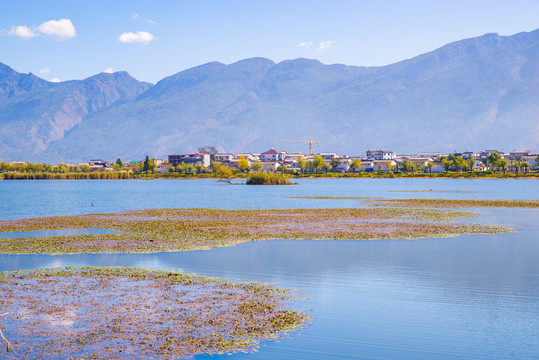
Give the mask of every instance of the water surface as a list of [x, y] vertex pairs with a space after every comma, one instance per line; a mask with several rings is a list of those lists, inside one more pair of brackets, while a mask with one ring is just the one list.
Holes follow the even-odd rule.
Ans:
[[[0, 255], [0, 270], [9, 270], [63, 266], [137, 266], [178, 270], [239, 281], [269, 282], [281, 287], [301, 290], [306, 299], [299, 300], [296, 305], [313, 316], [312, 324], [280, 342], [267, 341], [257, 353], [216, 356], [200, 356], [196, 358], [271, 359], [326, 359], [330, 358], [357, 359], [539, 359], [539, 261], [539, 209], [479, 209], [481, 216], [473, 221], [513, 225], [520, 232], [513, 234], [476, 235], [439, 239], [358, 241], [268, 240], [203, 251], [149, 254], [13, 255]], [[117, 211], [159, 207], [269, 208], [322, 207], [361, 207], [359, 200], [334, 200], [288, 199], [284, 196], [375, 196], [387, 198], [531, 199], [538, 199], [539, 182], [535, 180], [378, 179], [304, 179], [297, 187], [272, 187], [229, 186], [211, 181], [104, 181], [0, 182], [0, 197], [8, 194], [8, 203], [1, 201], [0, 214], [1, 219], [81, 213]], [[423, 193], [393, 192], [436, 188], [445, 191]]]

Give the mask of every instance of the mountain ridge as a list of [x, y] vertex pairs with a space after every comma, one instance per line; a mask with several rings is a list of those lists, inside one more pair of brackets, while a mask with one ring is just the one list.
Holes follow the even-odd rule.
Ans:
[[[19, 130], [51, 127], [54, 122], [43, 116], [36, 122], [36, 109], [46, 110], [44, 106], [30, 106], [29, 102], [60, 93], [64, 110], [79, 107], [60, 129], [40, 138], [41, 146], [34, 146], [32, 156], [27, 156], [14, 145], [10, 148], [0, 141], [0, 159], [18, 156], [44, 161], [80, 161], [92, 158], [141, 158], [146, 154], [163, 158], [168, 154], [193, 151], [199, 146], [211, 144], [223, 151], [262, 151], [270, 147], [281, 147], [293, 151], [304, 150], [299, 144], [275, 142], [277, 138], [304, 139], [312, 136], [321, 142], [319, 150], [359, 155], [369, 148], [387, 147], [399, 152], [444, 151], [491, 148], [525, 148], [536, 151], [539, 147], [539, 77], [539, 30], [507, 36], [489, 34], [448, 44], [430, 52], [386, 66], [362, 67], [339, 64], [325, 65], [317, 60], [300, 58], [277, 63], [265, 58], [249, 58], [227, 65], [217, 62], [211, 62], [165, 77], [153, 86], [136, 80], [126, 73], [116, 73], [103, 84], [96, 76], [67, 85], [62, 82], [47, 89], [47, 82], [26, 89], [21, 86], [19, 95], [0, 99], [0, 111], [19, 117]], [[83, 97], [70, 108], [65, 101], [75, 94]], [[6, 116], [0, 115], [0, 135], [5, 136]], [[83, 95], [74, 90], [77, 86], [84, 88]], [[27, 136], [26, 143], [36, 140]], [[49, 111], [59, 112], [58, 106]], [[9, 134], [20, 139], [25, 136]]]

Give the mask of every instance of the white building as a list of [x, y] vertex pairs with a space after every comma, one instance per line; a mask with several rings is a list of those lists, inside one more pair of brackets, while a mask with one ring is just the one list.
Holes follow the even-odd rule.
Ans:
[[272, 149], [269, 150], [260, 154], [260, 160], [263, 162], [275, 161], [279, 161], [282, 160], [282, 152], [280, 152], [272, 148]]
[[368, 159], [373, 160], [391, 160], [396, 158], [396, 154], [393, 151], [389, 150], [383, 150], [378, 149], [374, 150], [369, 150], [366, 152], [367, 156]]

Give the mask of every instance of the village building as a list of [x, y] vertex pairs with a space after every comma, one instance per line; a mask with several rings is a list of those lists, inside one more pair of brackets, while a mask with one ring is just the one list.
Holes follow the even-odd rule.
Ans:
[[276, 172], [282, 164], [281, 162], [277, 161], [263, 161], [262, 163], [261, 161], [262, 167], [261, 171], [274, 172]]
[[205, 153], [189, 153], [191, 154], [168, 155], [168, 161], [172, 166], [176, 167], [181, 164], [192, 165], [202, 164], [206, 168], [211, 166], [210, 155]]
[[525, 156], [530, 156], [531, 154], [531, 152], [527, 150], [517, 150], [519, 151], [514, 151], [510, 152], [509, 156], [509, 160], [516, 160], [520, 159]]
[[462, 153], [461, 157], [466, 160], [469, 159], [471, 159], [473, 156], [476, 160], [477, 159], [481, 158], [481, 152], [466, 151]]
[[294, 152], [296, 153], [287, 153], [284, 159], [284, 161], [290, 162], [291, 161], [297, 161], [301, 158], [305, 158], [305, 155], [299, 152]]
[[320, 156], [325, 160], [329, 160], [337, 158], [339, 158], [339, 154], [337, 153], [320, 153]]
[[90, 171], [112, 171], [114, 170], [112, 162], [108, 162], [104, 160], [100, 159], [94, 159], [87, 162], [90, 168]]
[[214, 157], [215, 161], [220, 162], [227, 162], [235, 159], [236, 155], [234, 154], [228, 153], [218, 154], [220, 153], [214, 155]]
[[383, 150], [378, 149], [374, 150], [370, 150], [366, 151], [367, 159], [372, 160], [388, 160], [395, 159], [396, 155], [393, 151], [389, 150]]
[[168, 167], [168, 161], [165, 159], [157, 159], [153, 158], [152, 161], [155, 165], [157, 167], [159, 167], [166, 164]]
[[420, 152], [419, 155], [419, 157], [425, 157], [434, 159], [438, 159], [439, 157], [443, 156], [443, 154], [439, 152]]
[[368, 160], [364, 162], [362, 162], [362, 166], [363, 166], [365, 171], [369, 172], [382, 171], [386, 172], [387, 171], [396, 171], [397, 167], [399, 163], [395, 160]]
[[267, 151], [260, 154], [260, 159], [262, 162], [277, 161], [283, 160], [283, 152], [280, 152], [272, 148], [271, 149]]

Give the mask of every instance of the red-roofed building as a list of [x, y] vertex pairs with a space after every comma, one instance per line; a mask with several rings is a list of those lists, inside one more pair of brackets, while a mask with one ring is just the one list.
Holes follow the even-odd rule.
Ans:
[[269, 150], [260, 154], [260, 160], [263, 162], [274, 161], [278, 161], [282, 160], [282, 153], [272, 148], [272, 149]]

